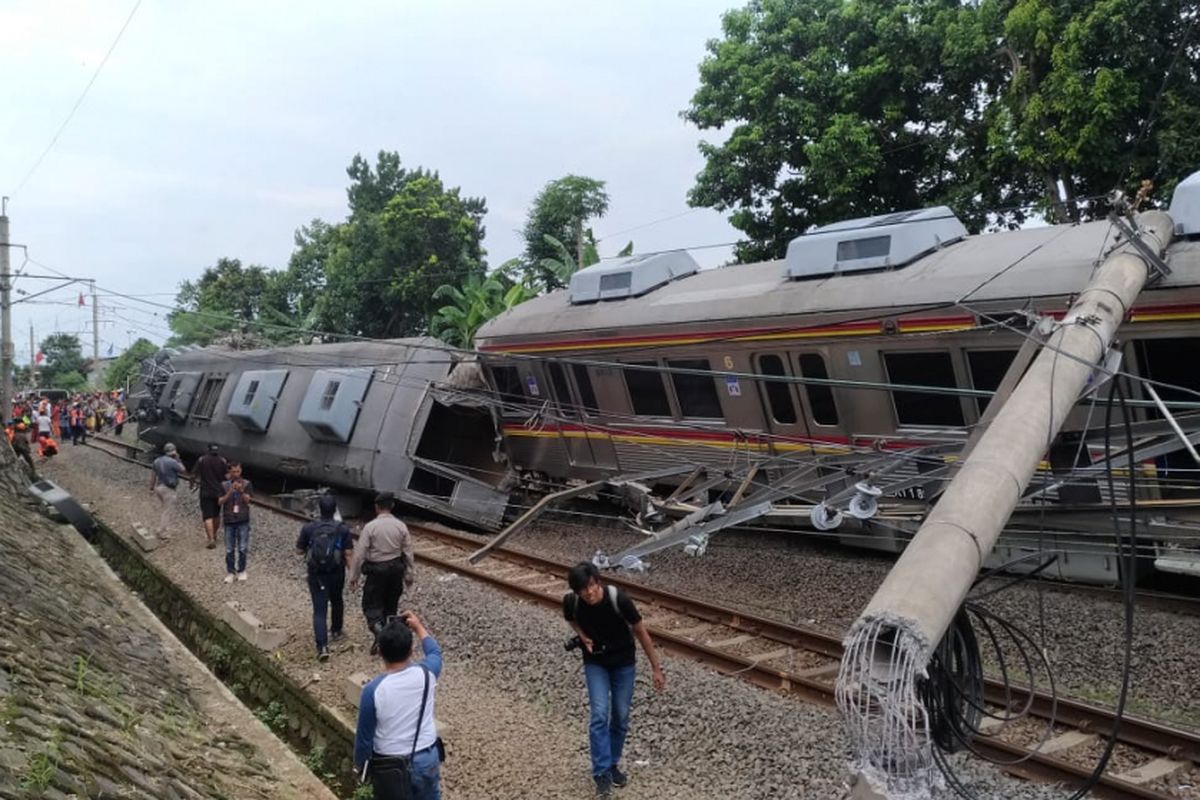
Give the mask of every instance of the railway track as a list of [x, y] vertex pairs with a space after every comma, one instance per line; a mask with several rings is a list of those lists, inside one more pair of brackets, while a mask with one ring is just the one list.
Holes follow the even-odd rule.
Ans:
[[[1030, 707], [1026, 720], [988, 729], [974, 744], [1007, 771], [1030, 779], [1077, 786], [1087, 779], [1107, 736], [1117, 725], [1119, 742], [1109, 769], [1093, 790], [1093, 796], [1114, 799], [1200, 798], [1200, 735], [1127, 715], [1119, 723], [1107, 708], [988, 682], [985, 696], [995, 709]], [[610, 576], [608, 580], [626, 590], [640, 605], [646, 624], [658, 645], [674, 655], [698, 661], [719, 672], [817, 704], [831, 706], [842, 651], [841, 638]], [[499, 548], [490, 559], [472, 567], [465, 558], [480, 546], [480, 538], [413, 523], [416, 556], [426, 564], [482, 582], [514, 596], [554, 608], [560, 607], [569, 565], [510, 549]], [[112, 451], [111, 446], [130, 447], [129, 443], [94, 437], [106, 445], [96, 449], [143, 467], [145, 462]], [[257, 499], [254, 504], [295, 519], [308, 519], [305, 515]]]

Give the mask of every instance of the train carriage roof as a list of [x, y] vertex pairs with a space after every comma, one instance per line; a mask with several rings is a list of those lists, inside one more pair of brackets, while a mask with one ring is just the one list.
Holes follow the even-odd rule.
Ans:
[[[770, 261], [705, 270], [675, 281], [638, 297], [572, 306], [565, 289], [527, 301], [484, 325], [476, 339], [485, 348], [502, 340], [527, 340], [535, 336], [728, 320], [753, 320], [805, 314], [831, 314], [879, 309], [885, 316], [889, 309], [910, 309], [954, 302], [967, 295], [975, 302], [1011, 300], [1070, 294], [1084, 287], [1095, 265], [1112, 244], [1117, 231], [1106, 221], [970, 236], [898, 269], [803, 280], [788, 280], [783, 260]], [[1200, 285], [1200, 241], [1178, 241], [1168, 253], [1173, 274], [1155, 289]]]
[[178, 369], [223, 366], [226, 371], [280, 367], [302, 367], [330, 369], [385, 366], [404, 363], [417, 367], [416, 371], [436, 377], [443, 377], [452, 366], [441, 353], [447, 346], [433, 337], [412, 338], [368, 341], [354, 341], [247, 350], [236, 350], [221, 346], [212, 346], [181, 350], [172, 354], [172, 361]]

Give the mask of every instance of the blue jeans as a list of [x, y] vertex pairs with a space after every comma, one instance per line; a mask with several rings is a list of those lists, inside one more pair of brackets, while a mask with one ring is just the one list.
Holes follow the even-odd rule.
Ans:
[[344, 612], [343, 590], [345, 571], [339, 568], [332, 572], [320, 574], [309, 573], [307, 579], [313, 606], [313, 629], [318, 653], [328, 645], [326, 620], [328, 606], [332, 606], [332, 618], [331, 623], [332, 633], [337, 634], [342, 631]]
[[413, 800], [440, 800], [440, 762], [437, 747], [416, 753], [413, 758], [411, 778]]
[[593, 777], [600, 777], [620, 763], [629, 726], [630, 712], [635, 683], [636, 665], [609, 668], [598, 665], [584, 663], [584, 671], [590, 705], [589, 744]]
[[[249, 544], [250, 530], [250, 525], [248, 521], [239, 523], [229, 523], [225, 525], [226, 568], [228, 573], [241, 572], [245, 571]], [[237, 556], [236, 569], [235, 568], [235, 547]]]

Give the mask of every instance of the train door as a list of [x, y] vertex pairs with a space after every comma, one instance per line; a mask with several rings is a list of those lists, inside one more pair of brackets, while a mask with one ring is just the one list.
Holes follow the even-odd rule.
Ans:
[[773, 453], [777, 455], [795, 452], [806, 453], [811, 440], [809, 426], [797, 393], [798, 387], [793, 380], [794, 376], [786, 353], [769, 352], [755, 355], [756, 372], [763, 377], [759, 379], [759, 394], [763, 407], [764, 428], [771, 436], [770, 444]]
[[[1142, 377], [1158, 382], [1156, 390], [1162, 400], [1194, 402], [1198, 399], [1195, 392], [1200, 392], [1200, 373], [1196, 366], [1200, 357], [1200, 337], [1173, 337], [1169, 338], [1142, 338], [1133, 342], [1138, 371]], [[1157, 459], [1158, 483], [1163, 499], [1194, 498], [1200, 495], [1200, 474], [1194, 461], [1181, 446], [1175, 451], [1161, 456]], [[1162, 419], [1156, 407], [1145, 411], [1149, 419]], [[1183, 421], [1184, 428], [1191, 433], [1194, 423]]]
[[[806, 407], [810, 436], [815, 440], [830, 440], [841, 441], [842, 422], [837, 401], [833, 389], [829, 384], [804, 383], [797, 386], [798, 394], [803, 398], [802, 406]], [[794, 364], [797, 376], [803, 378], [822, 380], [828, 380], [830, 375], [825, 356], [818, 351], [794, 353]]]
[[571, 465], [585, 468], [594, 467], [607, 471], [616, 469], [618, 465], [615, 448], [609, 436], [597, 422], [598, 411], [596, 398], [588, 366], [551, 360], [547, 365], [552, 391], [561, 419], [559, 428]]

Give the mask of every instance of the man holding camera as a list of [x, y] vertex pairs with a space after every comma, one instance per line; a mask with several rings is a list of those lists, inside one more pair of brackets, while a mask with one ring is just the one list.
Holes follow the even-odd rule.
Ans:
[[[434, 717], [437, 682], [442, 668], [442, 655], [439, 645], [413, 612], [407, 610], [400, 617], [390, 619], [379, 631], [377, 643], [386, 670], [363, 687], [360, 699], [353, 761], [364, 779], [371, 778], [375, 800], [440, 800], [440, 764], [445, 758]], [[420, 639], [425, 659], [418, 662], [412, 661], [414, 635]]]
[[629, 780], [619, 767], [628, 728], [636, 671], [635, 637], [640, 643], [652, 667], [653, 686], [660, 691], [665, 687], [665, 677], [651, 638], [633, 602], [622, 589], [601, 583], [599, 570], [591, 563], [583, 562], [572, 568], [568, 575], [569, 592], [563, 598], [563, 615], [577, 635], [566, 647], [581, 648], [590, 709], [589, 730], [589, 747], [597, 798], [611, 797], [612, 787], [624, 787]]

